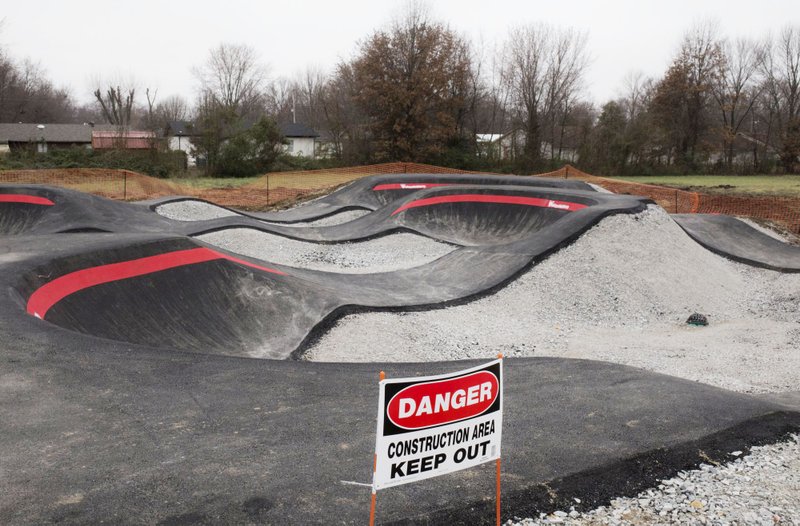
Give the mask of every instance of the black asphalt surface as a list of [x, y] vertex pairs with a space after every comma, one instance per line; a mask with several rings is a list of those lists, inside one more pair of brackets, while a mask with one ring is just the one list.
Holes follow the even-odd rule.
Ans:
[[759, 231], [747, 224], [731, 216], [707, 214], [679, 214], [671, 216], [696, 241], [713, 252], [736, 261], [754, 266], [785, 272], [800, 272], [800, 247], [781, 242]]
[[[313, 271], [244, 258], [215, 249], [218, 253], [283, 273], [279, 276], [224, 259], [171, 268], [82, 287], [56, 300], [49, 311], [38, 313], [48, 322], [80, 332], [116, 340], [199, 352], [282, 359], [301, 356], [308, 343], [334, 319], [355, 309], [401, 309], [445, 306], [488, 294], [611, 214], [641, 212], [649, 201], [642, 198], [545, 187], [471, 184], [426, 188], [403, 196], [352, 222], [328, 227], [293, 227], [268, 223], [249, 217], [234, 216], [202, 221], [174, 221], [154, 213], [155, 205], [121, 203], [68, 190], [34, 186], [0, 186], [0, 192], [50, 199], [52, 203], [32, 221], [23, 213], [29, 204], [5, 204], [7, 217], [23, 217], [14, 230], [26, 235], [11, 235], [6, 242], [9, 251], [27, 256], [7, 265], [7, 272], [21, 277], [16, 292], [25, 300], [57, 278], [87, 271], [99, 274], [120, 264], [160, 255], [168, 259], [175, 253], [209, 246], [188, 236], [232, 228], [250, 228], [295, 239], [329, 243], [367, 239], [401, 231], [410, 231], [458, 246], [455, 250], [429, 263], [395, 272], [360, 275]], [[533, 205], [507, 204], [506, 200], [537, 203]], [[556, 207], [575, 206], [574, 212]]]
[[[434, 174], [387, 174], [357, 179], [335, 192], [290, 210], [260, 213], [250, 212], [222, 207], [253, 218], [271, 222], [292, 223], [307, 221], [331, 215], [346, 210], [358, 209], [367, 210], [375, 210], [393, 201], [413, 194], [429, 184], [442, 185], [525, 186], [529, 187], [589, 191], [594, 191], [592, 186], [579, 180], [532, 177], [485, 175]], [[184, 196], [174, 196], [142, 202], [152, 208], [168, 203], [189, 200], [204, 201]], [[391, 190], [374, 190], [382, 185], [393, 185], [402, 187]]]
[[[247, 358], [254, 349], [270, 348], [276, 357], [297, 356], [303, 341], [349, 308], [416, 308], [457, 302], [490, 292], [576, 237], [607, 214], [638, 212], [648, 201], [627, 196], [605, 197], [578, 189], [505, 186], [482, 190], [473, 184], [462, 192], [530, 198], [563, 199], [590, 206], [551, 217], [518, 216], [521, 228], [505, 219], [499, 231], [509, 236], [492, 244], [469, 215], [498, 214], [498, 203], [465, 208], [463, 203], [444, 204], [442, 216], [460, 219], [469, 227], [444, 231], [466, 245], [422, 269], [361, 276], [305, 271], [225, 254], [207, 261], [92, 285], [97, 266], [105, 275], [136, 270], [129, 258], [163, 258], [175, 253], [207, 254], [207, 247], [189, 238], [177, 223], [157, 216], [147, 206], [116, 203], [43, 187], [0, 187], [0, 193], [23, 192], [49, 196], [55, 205], [33, 211], [26, 204], [0, 203], [0, 223], [7, 231], [0, 244], [0, 524], [365, 524], [369, 514], [369, 487], [341, 483], [371, 481], [379, 370], [391, 377], [434, 374], [469, 367], [477, 362], [406, 364], [331, 364]], [[589, 509], [620, 495], [631, 495], [665, 477], [708, 460], [726, 460], [730, 452], [777, 440], [800, 429], [800, 415], [783, 402], [756, 398], [637, 369], [593, 361], [540, 358], [506, 360], [503, 444], [503, 519], [570, 507]], [[490, 465], [378, 493], [378, 523], [493, 524], [494, 466]], [[362, 222], [353, 235], [379, 235], [398, 226], [441, 235], [426, 223], [437, 217], [384, 213], [419, 199], [446, 198], [458, 189], [436, 186], [375, 206], [375, 223]], [[41, 320], [26, 312], [43, 289], [56, 298]], [[294, 229], [327, 241], [344, 236], [343, 229]], [[486, 348], [487, 361], [497, 352]]]

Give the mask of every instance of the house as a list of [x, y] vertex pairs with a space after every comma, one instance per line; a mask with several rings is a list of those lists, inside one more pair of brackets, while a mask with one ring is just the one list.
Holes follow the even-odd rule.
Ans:
[[124, 129], [116, 129], [112, 130], [93, 130], [91, 134], [91, 147], [96, 150], [113, 149], [138, 150], [145, 150], [158, 147], [160, 142], [155, 133], [147, 131], [140, 131]]
[[164, 134], [167, 139], [167, 146], [170, 151], [182, 151], [185, 153], [188, 167], [193, 167], [197, 165], [197, 159], [192, 153], [192, 138], [197, 136], [192, 123], [185, 121], [172, 121], [167, 124]]
[[92, 148], [92, 131], [110, 131], [116, 128], [110, 125], [96, 125], [88, 123], [80, 124], [44, 124], [22, 123], [0, 123], [0, 153], [26, 150], [44, 153], [54, 149], [75, 147]]
[[322, 130], [315, 143], [315, 158], [320, 159], [327, 159], [341, 156], [342, 148], [342, 134], [340, 133], [337, 135], [330, 131]]
[[[511, 160], [518, 158], [524, 151], [526, 140], [526, 134], [524, 130], [517, 128], [504, 133], [485, 133], [475, 135], [478, 148], [478, 156], [492, 159]], [[543, 159], [558, 159], [572, 163], [578, 162], [582, 136], [582, 131], [579, 127], [571, 126], [560, 127], [555, 128], [555, 141], [542, 140], [540, 147], [540, 153]]]
[[504, 133], [489, 133], [477, 134], [476, 138], [478, 149], [478, 156], [491, 159], [512, 160], [519, 156], [524, 149], [525, 141], [525, 135], [523, 131], [517, 129], [513, 129]]
[[285, 147], [285, 152], [291, 155], [302, 157], [315, 158], [316, 152], [316, 140], [320, 135], [313, 128], [301, 123], [285, 123], [279, 125], [280, 132], [286, 139], [287, 143]]
[[[733, 155], [732, 164], [742, 166], [752, 166], [766, 160], [773, 162], [780, 160], [779, 152], [771, 145], [746, 133], [739, 132], [735, 135], [732, 145]], [[727, 152], [721, 148], [717, 147], [709, 153], [708, 161], [715, 164], [721, 164], [725, 162], [727, 158]]]

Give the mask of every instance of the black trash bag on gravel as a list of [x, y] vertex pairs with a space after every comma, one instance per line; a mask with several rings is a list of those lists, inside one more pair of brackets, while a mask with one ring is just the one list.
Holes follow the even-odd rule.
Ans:
[[701, 326], [708, 326], [708, 319], [705, 315], [698, 313], [694, 313], [689, 316], [686, 323], [690, 325]]

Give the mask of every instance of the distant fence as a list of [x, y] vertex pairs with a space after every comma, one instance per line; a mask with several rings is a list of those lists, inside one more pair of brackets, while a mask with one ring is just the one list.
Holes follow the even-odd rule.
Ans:
[[570, 166], [566, 166], [560, 170], [542, 175], [578, 179], [601, 186], [615, 193], [645, 196], [653, 200], [670, 213], [699, 213], [732, 215], [760, 219], [777, 223], [793, 233], [800, 234], [800, 197], [766, 197], [699, 193], [653, 185], [642, 184], [595, 176], [588, 174]]
[[[309, 196], [325, 193], [340, 185], [365, 176], [384, 174], [455, 173], [480, 173], [417, 163], [386, 163], [363, 166], [318, 170], [269, 173], [241, 187], [200, 189], [170, 181], [154, 178], [126, 170], [104, 169], [60, 169], [0, 171], [0, 183], [56, 185], [120, 200], [142, 200], [173, 195], [186, 195], [205, 199], [225, 206], [250, 210], [257, 210], [289, 204]], [[796, 234], [800, 234], [800, 197], [760, 197], [706, 194], [594, 176], [568, 165], [558, 170], [536, 176], [576, 179], [601, 186], [615, 193], [645, 196], [653, 200], [670, 213], [714, 213], [755, 218], [774, 222]]]

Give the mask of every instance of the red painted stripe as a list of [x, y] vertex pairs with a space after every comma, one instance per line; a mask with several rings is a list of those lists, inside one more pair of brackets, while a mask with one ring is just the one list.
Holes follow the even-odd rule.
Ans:
[[0, 194], [0, 202], [13, 203], [20, 203], [41, 205], [48, 206], [53, 206], [55, 203], [49, 199], [32, 195], [18, 194]]
[[576, 211], [584, 208], [588, 205], [563, 201], [529, 197], [502, 195], [472, 194], [458, 194], [443, 196], [431, 197], [410, 202], [400, 207], [391, 214], [394, 215], [412, 208], [448, 203], [468, 202], [510, 204], [532, 206], [570, 211]]
[[27, 313], [43, 319], [49, 309], [58, 302], [69, 295], [93, 286], [143, 275], [178, 267], [222, 259], [274, 274], [285, 275], [283, 272], [258, 265], [214, 251], [204, 247], [182, 250], [127, 261], [83, 269], [67, 274], [47, 283], [35, 291], [27, 301]]
[[446, 186], [451, 186], [451, 184], [443, 183], [397, 183], [393, 184], [383, 184], [373, 187], [372, 191], [395, 190], [399, 190], [404, 189], [415, 190]]

